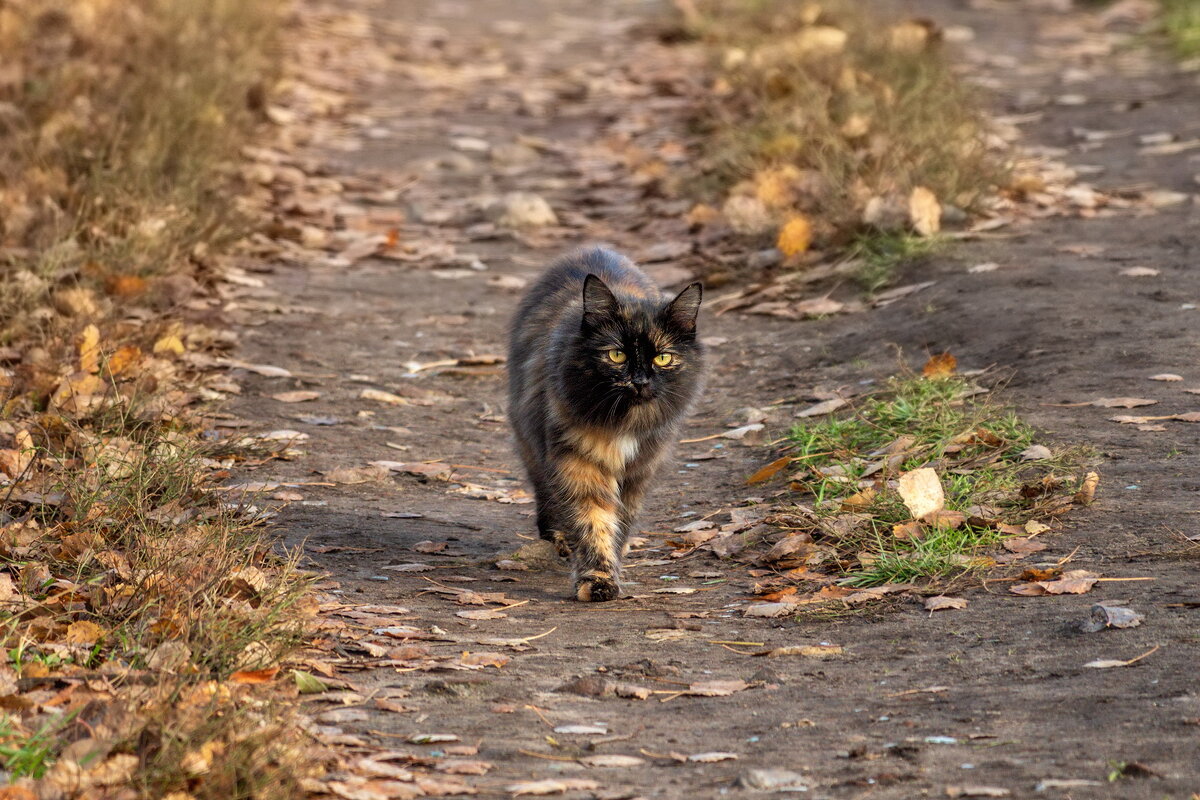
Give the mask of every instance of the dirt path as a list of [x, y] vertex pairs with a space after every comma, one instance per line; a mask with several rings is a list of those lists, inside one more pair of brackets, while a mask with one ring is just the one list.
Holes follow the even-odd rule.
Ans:
[[[1109, 584], [1100, 597], [1026, 598], [976, 591], [968, 609], [930, 616], [913, 602], [887, 611], [797, 622], [743, 618], [751, 576], [706, 555], [666, 563], [652, 536], [632, 561], [628, 599], [589, 608], [569, 600], [564, 569], [499, 570], [484, 562], [529, 543], [534, 534], [530, 505], [472, 498], [447, 482], [404, 474], [360, 483], [305, 487], [280, 518], [282, 532], [328, 572], [331, 599], [406, 608], [368, 610], [366, 626], [415, 626], [432, 640], [408, 644], [438, 655], [498, 651], [510, 659], [504, 667], [461, 672], [354, 667], [367, 657], [347, 644], [341, 668], [361, 696], [389, 698], [406, 712], [313, 702], [318, 721], [372, 746], [434, 756], [442, 745], [407, 745], [413, 733], [454, 734], [494, 767], [484, 777], [461, 777], [485, 797], [504, 797], [506, 783], [557, 777], [594, 780], [600, 787], [570, 796], [696, 798], [753, 794], [754, 768], [802, 773], [810, 797], [944, 797], [951, 786], [1000, 787], [1017, 797], [1184, 797], [1200, 788], [1196, 559], [1197, 434], [1183, 422], [1154, 433], [1108, 422], [1106, 409], [1044, 406], [1119, 394], [1159, 398], [1165, 414], [1196, 409], [1198, 401], [1178, 388], [1198, 385], [1196, 206], [1188, 201], [1147, 216], [1048, 220], [1003, 239], [966, 245], [919, 268], [910, 278], [937, 284], [878, 311], [808, 323], [728, 315], [701, 319], [714, 361], [710, 388], [686, 431], [693, 438], [721, 430], [751, 407], [896, 372], [896, 345], [911, 359], [948, 349], [968, 368], [999, 364], [1015, 369], [1009, 399], [1054, 438], [1092, 444], [1106, 456], [1102, 499], [1051, 541], [1048, 557], [1147, 582]], [[556, 253], [583, 241], [608, 240], [638, 256], [676, 232], [667, 201], [641, 198], [645, 186], [625, 179], [631, 149], [671, 141], [681, 102], [669, 85], [688, 76], [668, 50], [631, 32], [655, 7], [647, 2], [389, 0], [371, 9], [398, 61], [367, 110], [375, 122], [360, 151], [332, 158], [379, 175], [363, 192], [403, 186], [370, 209], [377, 221], [400, 220], [401, 240], [427, 252], [448, 245], [487, 264], [369, 259], [346, 266], [276, 267], [267, 281], [293, 311], [242, 331], [241, 358], [290, 368], [298, 380], [249, 377], [235, 413], [264, 429], [292, 428], [308, 434], [304, 458], [260, 467], [248, 479], [322, 483], [333, 470], [379, 461], [455, 463], [455, 476], [510, 498], [519, 485], [503, 419], [503, 371], [487, 365], [412, 373], [409, 364], [499, 353], [519, 284]], [[1140, 156], [1138, 135], [1167, 131], [1185, 140], [1199, 135], [1200, 99], [1194, 75], [1138, 74], [1135, 56], [1100, 53], [1095, 39], [1055, 38], [1062, 15], [1017, 3], [963, 7], [933, 1], [906, 4], [924, 15], [974, 29], [975, 74], [991, 78], [1001, 113], [1023, 114], [1027, 140], [1062, 149], [1066, 161], [1103, 168], [1090, 180], [1106, 189], [1141, 184], [1192, 193], [1198, 164], [1187, 155]], [[768, 457], [765, 451], [732, 443], [681, 445], [680, 462], [648, 504], [643, 528], [661, 532], [752, 495], [743, 478]], [[471, 203], [516, 189], [546, 197], [562, 224], [517, 238], [497, 235]], [[1096, 599], [1124, 599], [1148, 617], [1140, 628], [1087, 636], [1073, 630]], [[444, 587], [501, 593], [521, 604], [495, 619], [467, 619]], [[827, 642], [846, 648], [840, 658], [753, 658], [748, 651]], [[743, 680], [754, 686], [726, 698], [667, 694], [705, 680]], [[1112, 762], [1141, 762], [1157, 776], [1106, 783]], [[644, 700], [598, 694], [604, 680], [662, 691]], [[1096, 658], [1129, 658], [1162, 646], [1134, 668], [1083, 669]], [[264, 398], [291, 389], [315, 389], [321, 399], [292, 406]], [[586, 766], [573, 758], [616, 754], [643, 759], [623, 767]], [[657, 754], [735, 753], [738, 760], [675, 761]], [[399, 394], [408, 404], [391, 405], [360, 398], [364, 388]], [[1094, 144], [1072, 129], [1130, 131]], [[1182, 373], [1191, 383], [1150, 383], [1148, 375]], [[786, 428], [791, 409], [775, 408], [768, 428]], [[1122, 277], [1129, 266], [1153, 266], [1157, 277]], [[552, 732], [563, 725], [600, 726], [605, 733]], [[967, 273], [980, 262], [997, 262], [994, 272]], [[400, 564], [426, 564], [429, 571], [388, 570]]]

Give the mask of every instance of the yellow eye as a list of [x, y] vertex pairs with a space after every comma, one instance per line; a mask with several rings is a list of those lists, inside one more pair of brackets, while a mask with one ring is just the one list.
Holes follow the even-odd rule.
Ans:
[[607, 351], [608, 358], [614, 363], [619, 364], [626, 362], [627, 356], [622, 350], [614, 349]]
[[674, 361], [674, 356], [669, 353], [659, 353], [654, 359], [655, 365], [662, 367], [671, 365]]

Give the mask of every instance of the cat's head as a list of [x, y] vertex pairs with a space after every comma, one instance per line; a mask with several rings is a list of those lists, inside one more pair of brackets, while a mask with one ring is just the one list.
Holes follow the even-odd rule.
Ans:
[[684, 407], [691, 399], [700, 378], [702, 349], [697, 340], [697, 320], [703, 288], [698, 281], [690, 285], [669, 301], [614, 292], [596, 275], [590, 273], [584, 283], [580, 335], [573, 355], [572, 392], [579, 400], [590, 399], [598, 422], [618, 422], [636, 408], [641, 416], [662, 418]]

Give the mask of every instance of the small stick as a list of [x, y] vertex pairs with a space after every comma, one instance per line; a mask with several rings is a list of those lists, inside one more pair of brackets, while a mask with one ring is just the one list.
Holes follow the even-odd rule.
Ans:
[[534, 712], [542, 722], [552, 729], [555, 727], [544, 715], [540, 709], [531, 704], [527, 704], [523, 707]]
[[570, 757], [539, 753], [532, 751], [520, 749], [517, 752], [523, 755], [538, 758], [557, 761], [575, 762], [577, 759]]
[[753, 647], [762, 647], [766, 645], [762, 642], [734, 641], [719, 640], [710, 640], [710, 643], [722, 645], [729, 645]]

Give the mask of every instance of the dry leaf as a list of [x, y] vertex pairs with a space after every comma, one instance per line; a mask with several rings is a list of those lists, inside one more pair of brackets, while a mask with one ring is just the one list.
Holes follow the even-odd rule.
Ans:
[[600, 784], [595, 781], [587, 779], [564, 778], [556, 778], [536, 781], [509, 784], [505, 788], [512, 796], [533, 795], [540, 796], [565, 793], [571, 791], [596, 790], [600, 788]]
[[88, 324], [77, 339], [77, 349], [79, 356], [79, 369], [84, 372], [95, 373], [99, 371], [100, 361], [100, 349], [99, 345], [100, 337], [99, 329], [93, 324]]
[[750, 687], [746, 682], [739, 680], [710, 680], [690, 684], [685, 693], [690, 695], [701, 696], [727, 696]]
[[88, 621], [78, 621], [71, 623], [68, 627], [64, 639], [68, 644], [87, 645], [92, 645], [103, 640], [105, 633], [104, 629], [96, 623]]
[[1149, 379], [1154, 381], [1171, 382], [1183, 381], [1183, 377], [1179, 375], [1170, 373], [1162, 373], [1151, 376]]
[[812, 236], [812, 226], [808, 219], [800, 214], [790, 218], [781, 229], [777, 242], [777, 247], [785, 256], [790, 258], [805, 252], [810, 247]]
[[731, 752], [717, 751], [712, 752], [707, 752], [690, 755], [687, 758], [688, 761], [696, 763], [711, 763], [729, 760], [735, 760], [740, 757], [736, 754]]
[[968, 601], [964, 598], [957, 598], [940, 595], [938, 596], [928, 597], [924, 602], [924, 608], [930, 612], [942, 610], [955, 609], [960, 609], [964, 608], [968, 605]]
[[910, 195], [908, 207], [910, 220], [915, 231], [922, 236], [932, 236], [940, 230], [941, 206], [933, 192], [926, 188], [918, 186], [913, 189]]
[[320, 398], [321, 394], [315, 391], [305, 391], [301, 390], [278, 393], [270, 396], [271, 398], [279, 402], [288, 403], [298, 403], [311, 401]]
[[152, 348], [155, 355], [165, 355], [169, 354], [182, 355], [185, 351], [185, 346], [179, 337], [175, 335], [166, 335], [157, 340]]
[[920, 519], [941, 510], [944, 506], [945, 500], [943, 488], [937, 473], [932, 468], [924, 467], [902, 474], [898, 482], [898, 491], [904, 503], [915, 519]]
[[953, 375], [957, 367], [957, 360], [955, 356], [947, 352], [931, 356], [924, 365], [922, 371], [922, 375], [926, 378], [944, 378]]
[[360, 398], [379, 402], [391, 405], [408, 405], [409, 401], [403, 397], [384, 391], [369, 388], [361, 391]]
[[1085, 505], [1089, 504], [1094, 501], [1095, 494], [1100, 478], [1097, 472], [1091, 471], [1087, 473], [1080, 488], [1074, 496], [1075, 502]]
[[247, 684], [262, 684], [271, 682], [275, 677], [279, 671], [279, 666], [274, 666], [263, 669], [255, 670], [246, 670], [234, 672], [229, 679], [234, 683]]
[[1120, 275], [1128, 277], [1152, 277], [1157, 276], [1161, 273], [1157, 269], [1141, 266], [1136, 266], [1123, 269], [1119, 271]]
[[1090, 401], [1090, 405], [1106, 408], [1132, 408], [1158, 404], [1157, 400], [1145, 398], [1121, 397], [1113, 398], [1102, 398]]
[[749, 477], [746, 482], [751, 485], [768, 480], [773, 477], [786, 467], [791, 461], [791, 457], [786, 456], [778, 459], [762, 467]]
[[579, 759], [580, 763], [590, 767], [621, 768], [639, 766], [646, 763], [645, 759], [632, 756], [617, 754], [599, 754], [597, 755], [586, 756]]
[[848, 400], [841, 398], [833, 398], [818, 403], [803, 410], [796, 412], [795, 417], [800, 418], [805, 418], [823, 415], [830, 413], [848, 405]]

